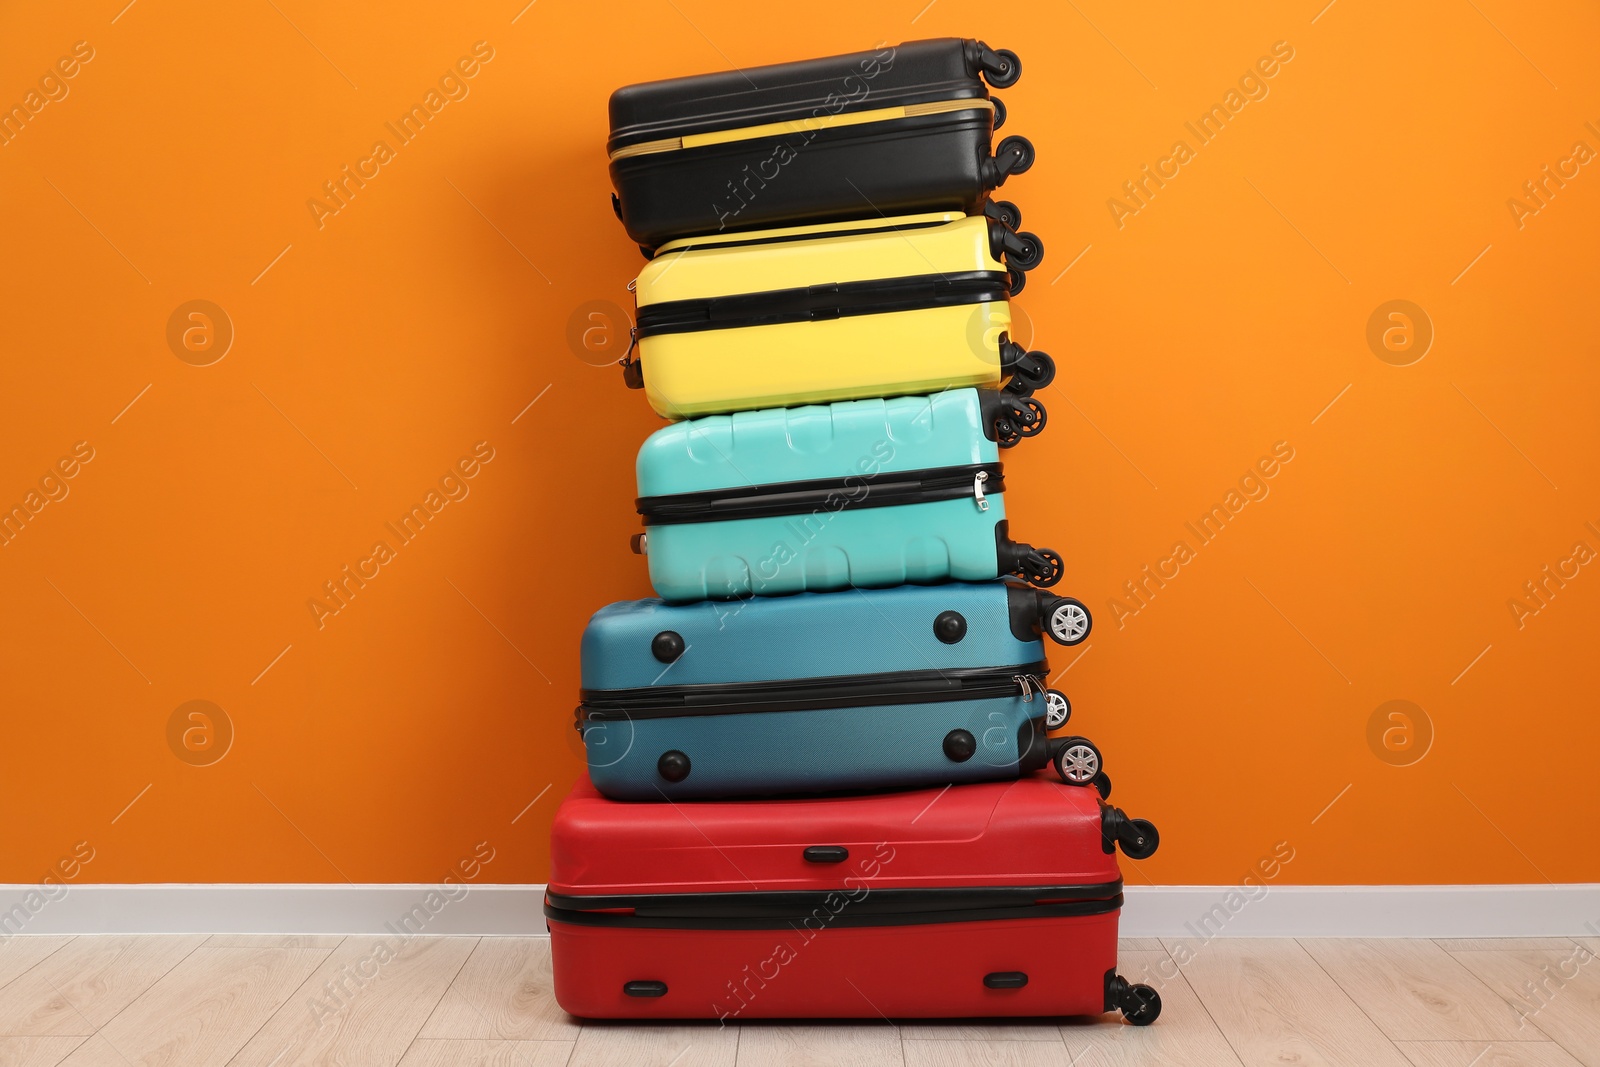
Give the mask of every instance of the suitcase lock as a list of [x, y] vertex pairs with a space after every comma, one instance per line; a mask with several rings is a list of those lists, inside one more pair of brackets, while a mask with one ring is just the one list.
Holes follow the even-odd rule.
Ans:
[[975, 474], [973, 486], [973, 495], [979, 511], [986, 512], [989, 508], [989, 504], [984, 493], [983, 488], [989, 478], [988, 471], [979, 471]]

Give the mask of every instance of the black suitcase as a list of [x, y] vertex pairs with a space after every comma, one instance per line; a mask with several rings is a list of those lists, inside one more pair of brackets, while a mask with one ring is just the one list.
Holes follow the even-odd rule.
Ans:
[[646, 254], [673, 238], [777, 226], [947, 210], [978, 213], [991, 190], [1033, 163], [1033, 147], [1024, 137], [1007, 137], [991, 152], [992, 131], [1004, 122], [1004, 105], [990, 98], [983, 79], [999, 89], [1015, 83], [1022, 70], [1016, 55], [969, 39], [943, 38], [841, 56], [639, 84], [618, 89], [611, 97], [608, 148], [616, 214]]

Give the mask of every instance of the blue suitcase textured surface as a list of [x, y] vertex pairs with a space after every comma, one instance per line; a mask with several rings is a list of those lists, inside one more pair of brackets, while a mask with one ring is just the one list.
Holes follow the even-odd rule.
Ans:
[[637, 479], [651, 584], [660, 597], [675, 602], [956, 580], [977, 581], [1012, 572], [1045, 586], [1060, 578], [1061, 558], [1050, 550], [1009, 541], [1004, 504], [1004, 477], [992, 424], [997, 395], [966, 387], [936, 394], [740, 412], [675, 423], [652, 434], [638, 454]]
[[693, 603], [676, 607], [654, 599], [613, 604], [594, 614], [582, 639], [580, 723], [592, 781], [613, 800], [656, 800], [903, 787], [1010, 778], [1044, 765], [1056, 752], [1046, 735], [1048, 667], [1039, 630], [1060, 631], [1063, 617], [1074, 620], [1068, 644], [1083, 640], [1090, 622], [1080, 603], [1007, 580]]

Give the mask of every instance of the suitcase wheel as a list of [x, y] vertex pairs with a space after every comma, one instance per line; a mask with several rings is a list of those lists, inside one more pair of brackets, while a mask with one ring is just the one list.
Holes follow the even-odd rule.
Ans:
[[1044, 427], [1047, 417], [1045, 409], [1041, 403], [1031, 397], [1016, 399], [1002, 396], [1000, 408], [994, 419], [995, 436], [998, 445], [1003, 448], [1011, 447], [1024, 438], [1036, 436]]
[[1043, 261], [1044, 247], [1042, 241], [1033, 233], [1025, 231], [1014, 235], [1019, 244], [1014, 252], [1008, 244], [1007, 253], [1007, 262], [1010, 267], [1025, 272], [1036, 268]]
[[1155, 852], [1159, 845], [1159, 834], [1153, 823], [1144, 819], [1131, 819], [1126, 821], [1130, 831], [1120, 839], [1124, 854], [1132, 859], [1139, 860], [1147, 858]]
[[1001, 141], [995, 152], [997, 163], [1004, 168], [1007, 175], [1024, 173], [1032, 167], [1036, 158], [1034, 146], [1027, 138], [1017, 135], [1011, 135]]
[[1050, 730], [1058, 729], [1063, 726], [1069, 721], [1071, 714], [1071, 705], [1065, 694], [1055, 689], [1047, 689], [1045, 694], [1046, 700], [1046, 727]]
[[999, 188], [1011, 175], [1025, 173], [1035, 163], [1035, 150], [1030, 141], [1018, 135], [1012, 135], [1003, 139], [995, 149], [992, 158], [984, 162], [982, 169], [984, 182], [988, 188]]
[[980, 59], [980, 67], [986, 80], [991, 87], [1002, 89], [1014, 85], [1020, 78], [1022, 71], [1020, 59], [1015, 52], [1007, 49], [993, 50], [984, 46]]
[[985, 207], [985, 214], [992, 219], [1015, 231], [1020, 229], [1022, 218], [1020, 209], [1015, 203], [1008, 201], [996, 201], [990, 200]]
[[1043, 429], [1048, 416], [1042, 404], [1035, 399], [1029, 397], [1022, 400], [1019, 406], [1018, 419], [1018, 431], [1022, 437], [1030, 437], [1037, 436]]
[[1030, 232], [1018, 232], [997, 220], [991, 220], [989, 225], [990, 251], [995, 258], [1005, 257], [1005, 261], [1013, 273], [1030, 271], [1041, 264], [1044, 254], [1044, 245], [1037, 235]]
[[1106, 1009], [1117, 1008], [1131, 1024], [1139, 1026], [1148, 1025], [1156, 1020], [1161, 1011], [1161, 999], [1157, 990], [1143, 983], [1129, 983], [1120, 976], [1113, 976], [1107, 984]]
[[1036, 555], [1043, 558], [1043, 567], [1034, 567], [1030, 559], [1030, 564], [1022, 576], [1040, 587], [1049, 587], [1055, 585], [1060, 579], [1064, 571], [1064, 562], [1061, 556], [1051, 548], [1041, 548], [1036, 551]]
[[1006, 119], [1006, 108], [1002, 100], [995, 97], [991, 97], [991, 103], [994, 109], [992, 129], [997, 130], [1002, 127]]
[[1112, 786], [1111, 780], [1103, 769], [1095, 778], [1093, 783], [1102, 800], [1108, 799], [1111, 794]]
[[[1113, 853], [1119, 843], [1125, 855], [1132, 859], [1144, 859], [1154, 854], [1159, 846], [1160, 837], [1156, 827], [1148, 820], [1130, 818], [1119, 808], [1102, 803], [1101, 808], [1102, 832], [1102, 849], [1107, 854]], [[1106, 784], [1109, 790], [1109, 778]]]
[[[1049, 548], [1038, 548], [1022, 543], [1001, 539], [998, 545], [998, 572], [1005, 574], [1012, 574], [1036, 586], [1049, 587], [1057, 583], [1063, 575], [1064, 562], [1060, 554]], [[1068, 643], [1057, 636], [1059, 643]]]
[[1097, 747], [1086, 738], [1076, 736], [1058, 740], [1054, 746], [1053, 762], [1057, 772], [1066, 783], [1078, 786], [1092, 785], [1096, 776], [1101, 773], [1102, 757]]
[[1056, 376], [1056, 366], [1052, 357], [1041, 351], [1027, 351], [1014, 343], [1006, 341], [1010, 348], [1002, 351], [1002, 367], [1011, 373], [1011, 379], [1006, 389], [1016, 395], [1026, 396], [1051, 384]]
[[1075, 645], [1085, 640], [1092, 628], [1092, 617], [1084, 604], [1074, 598], [1049, 597], [1046, 605], [1045, 628], [1050, 637], [1058, 643], [1067, 646]]
[[1025, 273], [1019, 270], [1009, 271], [1010, 283], [1008, 290], [1009, 295], [1014, 297], [1020, 294], [1025, 287], [1026, 281], [1026, 277]]

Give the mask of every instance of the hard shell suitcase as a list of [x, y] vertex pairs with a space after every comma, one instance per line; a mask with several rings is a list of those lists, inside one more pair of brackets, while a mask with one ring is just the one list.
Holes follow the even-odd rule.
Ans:
[[1133, 859], [1151, 855], [1160, 841], [1153, 825], [1103, 803], [1092, 791], [1070, 789], [1043, 776], [1016, 781], [863, 796], [684, 805], [626, 804], [605, 800], [581, 779], [555, 816], [546, 907], [557, 1001], [570, 1014], [590, 1018], [716, 1019], [725, 1023], [757, 1018], [1050, 1016], [1096, 1014], [1119, 1007], [1136, 1024], [1152, 1023], [1161, 1010], [1156, 990], [1124, 982], [1116, 973], [1118, 911], [1122, 902], [1116, 843]]
[[1025, 397], [1053, 378], [1054, 362], [1011, 341], [1009, 296], [1017, 273], [1001, 262], [1007, 243], [1023, 240], [1002, 224], [986, 216], [933, 213], [684, 240], [667, 245], [636, 279], [636, 358], [623, 362], [627, 384], [643, 388], [653, 409], [667, 418], [872, 397], [927, 393], [950, 387], [998, 384], [1009, 374], [1012, 395]]
[[1065, 696], [1045, 688], [1049, 670], [1039, 632], [1042, 625], [1061, 643], [1081, 643], [1092, 624], [1084, 605], [1010, 580], [753, 598], [738, 602], [705, 601], [676, 607], [654, 599], [613, 604], [594, 614], [581, 643], [581, 703], [576, 713], [594, 785], [614, 800], [658, 800], [906, 787], [1012, 778], [1053, 761], [1064, 780], [1106, 789], [1099, 752], [1087, 739], [1045, 737], [1071, 714]]
[[999, 89], [1015, 83], [1022, 70], [1014, 52], [992, 50], [978, 41], [949, 38], [912, 42], [875, 51], [632, 85], [611, 95], [608, 149], [616, 212], [630, 235], [646, 252], [673, 238], [811, 221], [825, 221], [932, 210], [978, 211], [991, 189], [1032, 165], [1033, 148], [1023, 137], [1007, 137], [991, 154], [991, 132], [1003, 123], [1004, 106], [990, 98], [983, 79]]
[[637, 460], [638, 508], [646, 529], [633, 546], [647, 555], [651, 583], [659, 597], [675, 602], [933, 582], [947, 579], [988, 580], [1010, 572], [1041, 586], [1054, 585], [1063, 571], [1060, 554], [1009, 540], [1004, 500], [1005, 482], [991, 408], [1001, 394], [968, 388], [927, 396], [862, 400], [702, 417], [666, 426], [646, 439]]

